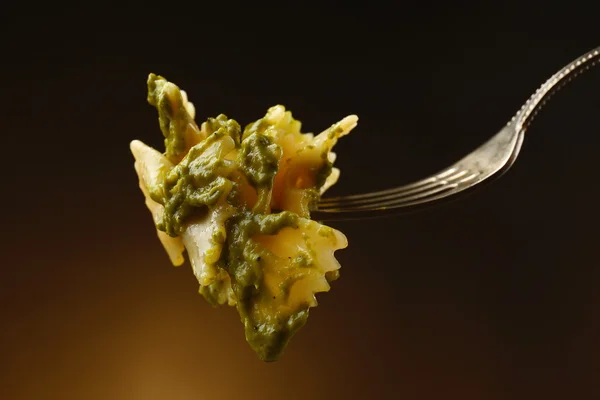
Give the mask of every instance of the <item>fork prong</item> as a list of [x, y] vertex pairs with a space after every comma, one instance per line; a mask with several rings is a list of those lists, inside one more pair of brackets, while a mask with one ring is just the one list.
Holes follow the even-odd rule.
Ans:
[[[433, 189], [442, 187], [446, 185], [450, 185], [456, 182], [464, 183], [476, 177], [477, 173], [470, 173], [470, 171], [463, 170], [448, 176], [448, 173], [443, 174], [439, 174], [434, 177], [428, 178], [414, 184], [399, 187], [395, 189], [372, 193], [369, 193], [363, 196], [359, 195], [330, 199], [323, 199], [319, 204], [319, 208], [329, 208], [334, 207], [339, 208], [343, 203], [343, 207], [349, 207], [365, 205], [375, 205], [382, 202], [389, 201], [397, 201], [403, 198], [414, 196], [424, 192], [428, 193]], [[445, 176], [446, 178], [440, 180], [439, 176]], [[457, 167], [450, 170], [456, 171]]]
[[458, 183], [448, 183], [447, 184], [435, 187], [429, 190], [416, 193], [410, 196], [390, 197], [375, 202], [371, 201], [367, 202], [358, 202], [350, 203], [342, 201], [336, 204], [325, 205], [323, 206], [319, 205], [319, 210], [322, 211], [349, 210], [360, 210], [403, 207], [405, 204], [409, 204], [418, 200], [422, 202], [424, 199], [444, 193], [455, 190], [459, 187]]
[[323, 203], [335, 202], [341, 200], [360, 200], [373, 197], [377, 198], [381, 196], [397, 194], [398, 192], [407, 191], [412, 189], [416, 189], [422, 186], [436, 182], [440, 179], [442, 179], [455, 172], [457, 168], [455, 167], [451, 167], [437, 174], [413, 183], [390, 189], [366, 193], [344, 196], [329, 197], [321, 199], [322, 204]]
[[338, 221], [361, 220], [386, 217], [411, 213], [427, 207], [440, 201], [448, 198], [445, 192], [441, 192], [429, 198], [426, 201], [418, 200], [403, 203], [397, 206], [383, 207], [375, 209], [369, 207], [361, 208], [357, 208], [317, 210], [311, 213], [311, 218], [321, 221]]

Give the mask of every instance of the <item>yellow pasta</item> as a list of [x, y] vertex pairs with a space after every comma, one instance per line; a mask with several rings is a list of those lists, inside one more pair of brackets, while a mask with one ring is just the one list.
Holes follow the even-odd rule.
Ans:
[[236, 306], [244, 326], [246, 340], [263, 361], [274, 361], [279, 357], [296, 331], [306, 323], [309, 308], [317, 305], [316, 293], [329, 291], [331, 281], [337, 279], [340, 266], [334, 255], [335, 251], [347, 247], [347, 238], [340, 232], [310, 219], [310, 212], [321, 194], [337, 181], [340, 171], [332, 167], [336, 155], [331, 151], [338, 139], [351, 131], [357, 124], [357, 116], [348, 116], [316, 136], [301, 132], [301, 124], [281, 105], [271, 107], [264, 117], [242, 129], [237, 122], [222, 115], [207, 120], [199, 126], [194, 121], [196, 110], [184, 91], [158, 75], [150, 74], [148, 81], [148, 102], [158, 110], [160, 128], [165, 138], [165, 152], [161, 153], [137, 140], [130, 142], [140, 186], [157, 229], [157, 234], [174, 266], [183, 265], [185, 251], [200, 286], [199, 292], [212, 304]]

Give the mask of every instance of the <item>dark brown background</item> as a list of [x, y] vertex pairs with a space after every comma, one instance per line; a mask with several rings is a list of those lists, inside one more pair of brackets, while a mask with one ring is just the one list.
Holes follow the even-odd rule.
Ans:
[[263, 9], [239, 9], [228, 3], [221, 11], [175, 4], [168, 8], [138, 7], [130, 10], [95, 6], [62, 9], [53, 3], [53, 16], [32, 16], [5, 8], [0, 29], [0, 132], [3, 142], [0, 307], [0, 399], [356, 399], [379, 398], [428, 399], [591, 399], [600, 397], [600, 271], [598, 267], [598, 168], [600, 68], [589, 72], [554, 97], [529, 130], [519, 162], [501, 180], [461, 201], [413, 215], [385, 220], [333, 224], [348, 235], [351, 247], [338, 253], [343, 275], [326, 294], [278, 363], [262, 364], [244, 341], [243, 330], [234, 309], [213, 309], [201, 298], [189, 266], [172, 268], [158, 241], [138, 187], [128, 143], [135, 138], [160, 147], [161, 137], [154, 110], [145, 102], [147, 73], [160, 73], [187, 90], [201, 119], [223, 112], [244, 124], [263, 115], [269, 105], [285, 104], [309, 131], [318, 132], [349, 113], [359, 114], [359, 127], [336, 147], [342, 177], [333, 194], [379, 189], [421, 178], [451, 163], [498, 131], [542, 81], [574, 58], [600, 44], [594, 11], [497, 6], [453, 5], [404, 5], [395, 10], [375, 5], [368, 9]]

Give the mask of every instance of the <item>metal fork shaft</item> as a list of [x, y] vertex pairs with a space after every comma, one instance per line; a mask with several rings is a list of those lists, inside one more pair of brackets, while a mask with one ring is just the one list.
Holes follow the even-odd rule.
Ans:
[[530, 97], [504, 128], [487, 142], [452, 166], [432, 176], [416, 182], [391, 189], [368, 193], [322, 199], [319, 203], [318, 210], [313, 214], [313, 218], [321, 220], [339, 220], [373, 218], [405, 213], [426, 208], [463, 192], [467, 192], [492, 177], [498, 178], [513, 165], [519, 153], [526, 129], [551, 94], [576, 76], [595, 65], [600, 57], [600, 47], [590, 51], [567, 65], [551, 77]]

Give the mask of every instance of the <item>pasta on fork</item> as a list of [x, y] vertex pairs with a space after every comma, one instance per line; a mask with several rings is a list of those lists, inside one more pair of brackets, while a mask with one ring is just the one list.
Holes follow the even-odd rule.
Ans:
[[157, 109], [160, 128], [164, 136], [165, 152], [161, 153], [138, 140], [132, 140], [130, 147], [133, 154], [140, 187], [154, 222], [158, 237], [174, 266], [183, 265], [186, 252], [203, 296], [210, 304], [236, 306], [243, 324], [246, 340], [262, 361], [276, 361], [294, 334], [306, 323], [310, 308], [317, 305], [316, 293], [329, 291], [331, 282], [338, 278], [340, 266], [334, 255], [335, 251], [347, 247], [347, 239], [341, 232], [310, 219], [310, 213], [321, 195], [337, 181], [340, 171], [332, 166], [336, 155], [331, 151], [338, 139], [347, 134], [356, 126], [358, 118], [354, 115], [348, 116], [316, 136], [301, 132], [301, 124], [281, 105], [271, 107], [264, 117], [242, 129], [238, 123], [222, 114], [197, 125], [195, 121], [196, 110], [183, 90], [159, 76], [150, 73], [148, 80], [148, 102]]

